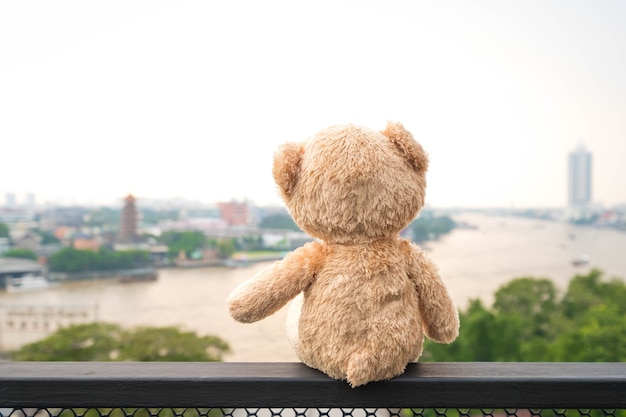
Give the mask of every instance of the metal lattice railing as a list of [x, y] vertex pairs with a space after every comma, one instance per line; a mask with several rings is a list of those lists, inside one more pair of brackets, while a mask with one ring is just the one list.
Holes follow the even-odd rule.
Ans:
[[534, 417], [598, 417], [605, 416], [626, 417], [626, 363], [427, 363], [410, 365], [403, 376], [353, 389], [344, 382], [332, 380], [318, 372], [297, 363], [57, 363], [0, 362], [0, 416], [5, 417], [340, 417]]
[[357, 409], [292, 408], [266, 409], [178, 408], [54, 408], [50, 409], [30, 408], [21, 408], [17, 409], [0, 409], [0, 416], [7, 417], [479, 417], [533, 417], [537, 416], [546, 417], [613, 417], [626, 416], [626, 410], [622, 409], [450, 409], [446, 408], [428, 409], [393, 409], [385, 408]]

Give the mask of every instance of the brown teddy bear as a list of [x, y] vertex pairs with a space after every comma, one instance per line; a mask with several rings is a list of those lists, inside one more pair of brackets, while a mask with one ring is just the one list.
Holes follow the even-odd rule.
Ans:
[[346, 380], [354, 387], [403, 374], [407, 363], [418, 360], [422, 352], [424, 335], [437, 342], [450, 343], [457, 337], [459, 328], [458, 313], [434, 265], [419, 247], [397, 235], [417, 216], [424, 203], [428, 159], [426, 153], [401, 124], [389, 122], [384, 131], [380, 132], [354, 125], [334, 126], [322, 131], [303, 143], [286, 143], [274, 156], [273, 175], [288, 209], [296, 223], [311, 236], [319, 239], [305, 245], [264, 269], [235, 289], [227, 300], [231, 315], [238, 321], [246, 323], [255, 322], [274, 313], [299, 294], [299, 303], [292, 304], [288, 320], [293, 325], [289, 338], [298, 356], [306, 365], [322, 371], [333, 378]]

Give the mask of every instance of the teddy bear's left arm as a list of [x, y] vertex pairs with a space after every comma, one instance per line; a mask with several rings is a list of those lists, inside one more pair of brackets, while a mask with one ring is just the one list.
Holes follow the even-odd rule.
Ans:
[[276, 312], [299, 293], [308, 287], [312, 282], [324, 258], [323, 244], [315, 241], [309, 243], [289, 254], [282, 260], [276, 262], [259, 272], [249, 280], [239, 285], [227, 298], [227, 302], [231, 316], [236, 320], [245, 323], [251, 323], [262, 319]]
[[422, 318], [425, 335], [436, 342], [445, 343], [451, 343], [459, 334], [459, 321], [458, 312], [443, 282], [440, 277], [436, 266], [417, 245], [408, 243], [405, 247], [409, 253], [408, 275], [415, 284], [418, 296], [418, 307]]

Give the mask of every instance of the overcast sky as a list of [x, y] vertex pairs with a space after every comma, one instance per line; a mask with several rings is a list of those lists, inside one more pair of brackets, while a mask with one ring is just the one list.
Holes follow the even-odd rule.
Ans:
[[247, 198], [259, 204], [280, 202], [271, 175], [272, 154], [281, 142], [301, 140], [332, 124], [354, 123], [381, 130], [388, 119], [402, 122], [431, 155], [426, 202], [432, 206], [560, 207], [566, 205], [567, 153], [582, 143], [593, 153], [593, 198], [608, 206], [626, 201], [626, 1], [531, 1], [356, 1], [124, 1], [17, 1], [0, 3], [0, 206], [9, 191], [21, 201], [25, 193], [35, 193], [38, 202], [117, 204], [129, 191], [141, 198], [180, 197], [208, 202]]

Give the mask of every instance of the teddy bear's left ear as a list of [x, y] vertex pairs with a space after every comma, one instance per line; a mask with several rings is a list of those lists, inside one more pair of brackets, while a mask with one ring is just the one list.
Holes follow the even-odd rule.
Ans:
[[411, 133], [405, 129], [403, 125], [397, 122], [388, 122], [385, 130], [380, 132], [385, 136], [394, 144], [399, 151], [420, 174], [425, 173], [428, 167], [429, 162], [428, 157], [420, 144], [416, 142]]
[[281, 146], [274, 156], [273, 165], [273, 177], [284, 199], [288, 200], [292, 195], [298, 180], [302, 158], [304, 153], [304, 148], [301, 144], [293, 143], [286, 143]]

